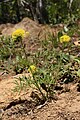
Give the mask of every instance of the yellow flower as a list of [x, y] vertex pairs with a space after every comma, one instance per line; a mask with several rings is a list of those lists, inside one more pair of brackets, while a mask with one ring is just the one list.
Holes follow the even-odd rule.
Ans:
[[67, 35], [64, 35], [60, 37], [60, 41], [61, 43], [65, 42], [69, 42], [71, 38]]
[[24, 32], [26, 31], [22, 29], [19, 29], [15, 30], [12, 34], [12, 39], [17, 40], [18, 39], [22, 39], [27, 35], [29, 35], [29, 32]]
[[32, 65], [31, 65], [28, 70], [29, 73], [35, 73], [36, 71], [36, 66]]

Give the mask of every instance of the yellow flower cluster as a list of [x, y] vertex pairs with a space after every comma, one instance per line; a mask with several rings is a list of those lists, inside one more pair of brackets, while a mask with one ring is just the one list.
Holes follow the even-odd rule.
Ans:
[[12, 34], [12, 39], [16, 40], [17, 39], [19, 38], [22, 39], [27, 35], [29, 35], [29, 32], [24, 32], [26, 31], [22, 29], [19, 29], [15, 30]]
[[64, 35], [60, 37], [60, 41], [61, 43], [65, 42], [69, 42], [71, 38], [67, 35]]
[[29, 73], [35, 73], [36, 71], [36, 66], [32, 65], [31, 65], [28, 70]]

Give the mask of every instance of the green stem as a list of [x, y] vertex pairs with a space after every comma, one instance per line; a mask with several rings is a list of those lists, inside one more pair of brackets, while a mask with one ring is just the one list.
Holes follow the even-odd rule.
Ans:
[[44, 99], [46, 100], [46, 97], [45, 96], [41, 90], [36, 80], [35, 79], [33, 74], [33, 78], [35, 81], [36, 85], [35, 86], [37, 87], [41, 94]]
[[23, 51], [25, 55], [26, 61], [27, 59], [27, 55], [25, 50], [25, 46], [22, 41], [21, 39], [21, 44]]

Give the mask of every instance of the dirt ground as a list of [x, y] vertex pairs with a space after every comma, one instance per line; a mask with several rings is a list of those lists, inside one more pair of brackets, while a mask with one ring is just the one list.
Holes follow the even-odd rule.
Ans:
[[[80, 93], [77, 89], [77, 84], [79, 83], [70, 83], [66, 85], [64, 85], [65, 90], [62, 91], [64, 92], [56, 92], [57, 99], [54, 99], [50, 101], [48, 101], [41, 105], [35, 105], [35, 104], [31, 99], [30, 97], [32, 90], [31, 88], [28, 88], [26, 91], [19, 94], [18, 93], [14, 93], [12, 90], [14, 87], [14, 83], [13, 83], [17, 76], [18, 77], [23, 75], [21, 74], [16, 76], [10, 77], [7, 76], [7, 80], [5, 77], [4, 79], [0, 81], [0, 120], [42, 120], [40, 119], [45, 120], [80, 120]], [[25, 75], [27, 76], [27, 74], [22, 74]], [[67, 90], [68, 88], [69, 90], [69, 91]]]

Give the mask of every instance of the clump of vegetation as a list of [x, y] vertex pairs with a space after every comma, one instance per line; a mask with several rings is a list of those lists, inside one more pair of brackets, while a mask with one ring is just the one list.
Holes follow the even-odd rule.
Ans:
[[[27, 57], [25, 49], [25, 44], [23, 42], [24, 37], [29, 36], [29, 32], [26, 32], [22, 29], [18, 29], [12, 33], [12, 36], [4, 37], [3, 35], [0, 39], [0, 62], [3, 63], [3, 65], [5, 69], [6, 70], [10, 71], [10, 68], [15, 70], [13, 71], [17, 73], [15, 74], [22, 73], [22, 71], [26, 68], [28, 61], [26, 61]], [[6, 69], [6, 65], [7, 63], [8, 65]], [[6, 64], [4, 64], [5, 62]], [[1, 68], [2, 70], [2, 67]]]
[[[28, 86], [29, 86], [37, 90], [39, 92], [37, 93], [38, 99], [46, 101], [47, 100], [54, 97], [54, 89], [58, 82], [62, 84], [66, 84], [73, 81], [75, 79], [80, 77], [80, 58], [79, 53], [74, 54], [73, 48], [75, 50], [76, 50], [76, 46], [78, 49], [78, 44], [77, 47], [74, 43], [73, 39], [72, 41], [72, 36], [69, 35], [69, 31], [65, 32], [64, 29], [58, 33], [59, 34], [55, 37], [49, 36], [49, 38], [38, 42], [40, 42], [40, 47], [35, 53], [31, 53], [30, 57], [27, 56], [24, 43], [23, 41], [24, 37], [29, 35], [28, 31], [27, 33], [22, 29], [20, 29], [13, 32], [11, 37], [7, 38], [3, 37], [1, 37], [0, 44], [1, 48], [0, 53], [1, 57], [0, 58], [0, 62], [5, 63], [5, 61], [9, 63], [8, 65], [10, 66], [12, 65], [13, 66], [13, 70], [17, 73], [15, 74], [21, 73], [26, 70], [28, 75], [28, 77], [24, 76], [20, 78], [18, 78], [15, 82], [16, 86], [14, 90], [15, 91], [19, 91], [23, 90]], [[11, 65], [9, 64], [11, 63]]]

